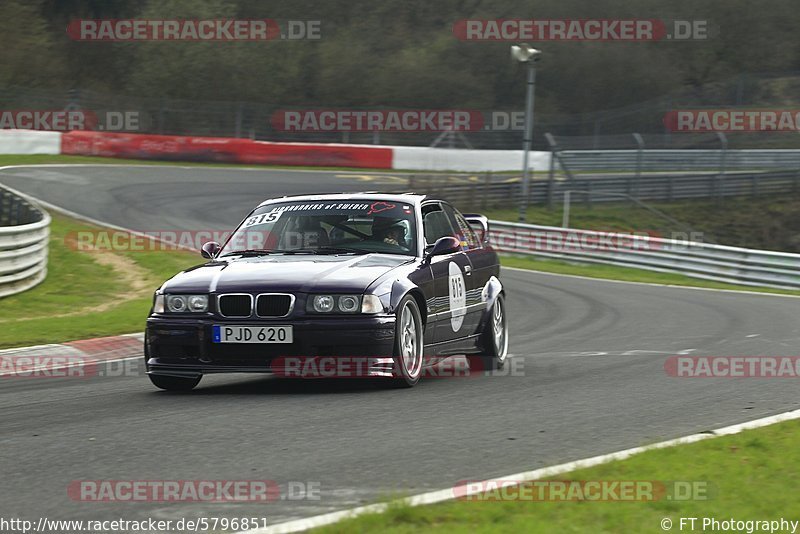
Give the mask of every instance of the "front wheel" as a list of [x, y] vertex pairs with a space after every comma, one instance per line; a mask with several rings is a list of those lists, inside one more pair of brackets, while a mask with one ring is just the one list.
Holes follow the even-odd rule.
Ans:
[[420, 311], [415, 299], [408, 294], [399, 304], [396, 314], [394, 359], [394, 385], [401, 387], [413, 387], [420, 380], [423, 362], [423, 329]]
[[508, 350], [508, 325], [503, 294], [499, 294], [492, 307], [489, 314], [488, 320], [484, 328], [483, 337], [483, 351], [470, 361], [476, 361], [483, 371], [488, 371], [502, 369], [506, 361]]
[[187, 391], [191, 390], [200, 382], [202, 375], [195, 377], [181, 377], [153, 374], [148, 374], [152, 384], [161, 389], [169, 391]]

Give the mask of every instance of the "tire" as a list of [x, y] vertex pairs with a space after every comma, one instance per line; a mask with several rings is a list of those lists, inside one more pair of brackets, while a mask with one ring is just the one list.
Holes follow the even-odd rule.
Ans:
[[484, 329], [482, 342], [483, 346], [483, 351], [479, 354], [469, 359], [471, 364], [474, 362], [479, 366], [481, 371], [489, 371], [501, 369], [504, 367], [507, 357], [508, 349], [508, 324], [504, 298], [502, 293], [497, 296], [497, 298], [491, 309]]
[[199, 383], [202, 378], [202, 375], [190, 378], [153, 374], [148, 374], [152, 384], [161, 389], [169, 391], [190, 391]]
[[392, 381], [394, 386], [408, 388], [415, 386], [421, 378], [423, 362], [423, 326], [420, 312], [415, 299], [410, 295], [406, 295], [401, 301], [397, 309], [396, 316], [394, 354], [393, 355], [395, 372]]

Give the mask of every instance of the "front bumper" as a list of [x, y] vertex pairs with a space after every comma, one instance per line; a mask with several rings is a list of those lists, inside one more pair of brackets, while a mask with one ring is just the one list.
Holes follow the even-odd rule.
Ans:
[[[209, 317], [193, 318], [153, 315], [147, 321], [145, 344], [145, 355], [148, 373], [178, 376], [194, 376], [213, 373], [279, 373], [288, 366], [297, 365], [297, 361], [314, 358], [363, 359], [368, 362], [370, 376], [383, 376], [388, 368], [391, 374], [391, 359], [394, 348], [395, 319], [394, 315], [318, 317], [289, 320], [235, 320]], [[212, 327], [214, 325], [252, 325], [256, 326], [289, 325], [293, 327], [293, 344], [245, 344], [212, 342]]]

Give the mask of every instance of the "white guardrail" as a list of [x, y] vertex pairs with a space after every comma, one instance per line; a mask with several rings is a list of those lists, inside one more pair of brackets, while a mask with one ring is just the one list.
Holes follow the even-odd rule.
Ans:
[[534, 225], [491, 220], [490, 225], [489, 241], [498, 252], [530, 255], [587, 264], [607, 264], [663, 272], [679, 273], [687, 276], [735, 284], [800, 290], [800, 254], [784, 253], [654, 237], [643, 234], [628, 234]]
[[29, 201], [7, 190], [0, 188], [0, 297], [16, 294], [31, 288], [43, 281], [47, 274], [48, 249], [51, 217], [46, 211]]

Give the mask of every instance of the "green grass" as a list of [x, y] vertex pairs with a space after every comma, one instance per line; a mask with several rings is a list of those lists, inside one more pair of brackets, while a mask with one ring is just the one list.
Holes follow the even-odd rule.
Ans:
[[[684, 224], [676, 225], [647, 210], [629, 203], [601, 203], [590, 207], [577, 201], [571, 205], [569, 223], [570, 228], [628, 232], [632, 231], [647, 232], [669, 238], [673, 232], [686, 232], [688, 228], [702, 234], [701, 240], [726, 245], [790, 252], [800, 252], [800, 194], [785, 194], [751, 198], [747, 197], [729, 198], [720, 204], [709, 200], [690, 200], [674, 202], [647, 203], [651, 207]], [[527, 213], [527, 222], [541, 225], [562, 226], [562, 206], [559, 200], [553, 211], [541, 206], [530, 206]], [[488, 209], [483, 212], [491, 219], [518, 221], [518, 208], [512, 208]]]
[[[57, 342], [142, 331], [151, 302], [152, 293], [164, 280], [183, 269], [201, 262], [200, 255], [181, 251], [124, 252], [104, 253], [78, 251], [66, 244], [65, 240], [70, 232], [98, 229], [93, 226], [56, 214], [52, 215], [47, 278], [39, 285], [24, 293], [4, 298], [0, 310], [0, 348]], [[103, 255], [117, 256], [116, 263], [135, 272], [137, 289], [133, 287], [132, 281], [121, 273], [120, 269], [99, 261]]]
[[[688, 517], [749, 520], [800, 519], [800, 506], [797, 502], [796, 492], [800, 479], [796, 466], [800, 464], [800, 421], [792, 421], [678, 447], [648, 451], [625, 460], [576, 471], [554, 478], [560, 480], [595, 481], [696, 481], [708, 484], [709, 499], [681, 500], [578, 502], [491, 501], [487, 502], [455, 501], [421, 507], [391, 506], [387, 513], [366, 515], [312, 531], [322, 533], [376, 532], [397, 534], [418, 532], [475, 533], [527, 532], [537, 533], [564, 532], [582, 533], [609, 532], [664, 533], [660, 526], [663, 518], [672, 519], [672, 532], [680, 532], [680, 518]], [[534, 465], [535, 444], [527, 445]], [[698, 523], [695, 532], [702, 532]]]
[[685, 276], [680, 274], [666, 273], [601, 264], [589, 265], [576, 264], [558, 260], [543, 259], [514, 255], [501, 255], [501, 262], [503, 266], [553, 273], [583, 276], [593, 278], [694, 287], [747, 291], [753, 291], [779, 294], [800, 295], [800, 291], [729, 284]]

